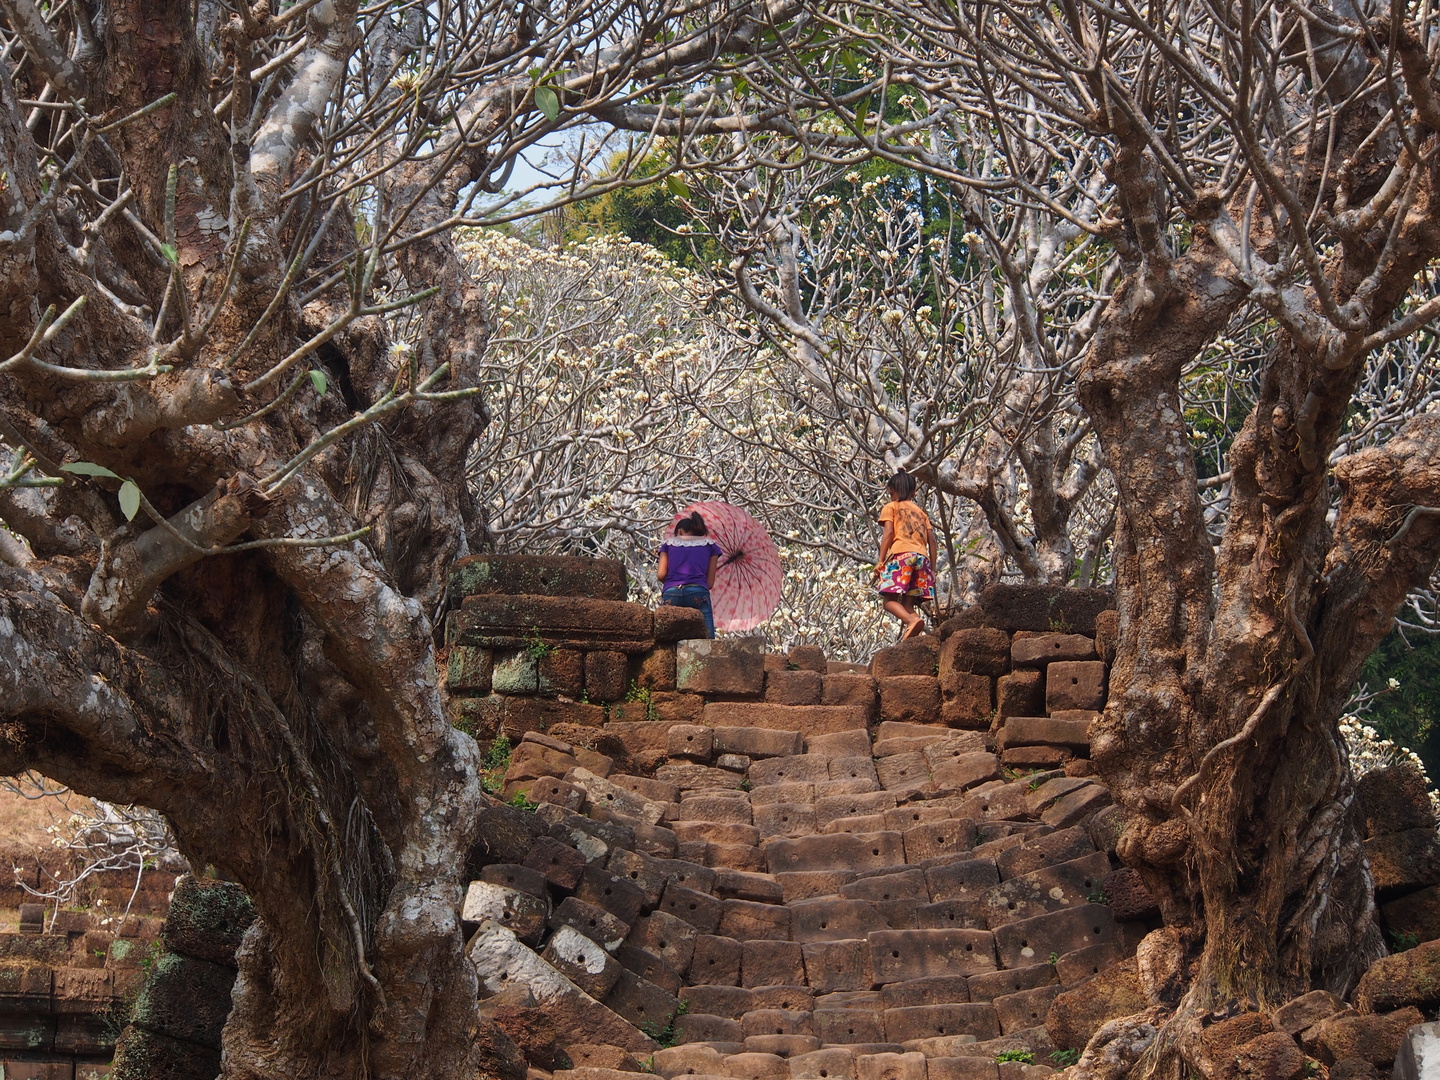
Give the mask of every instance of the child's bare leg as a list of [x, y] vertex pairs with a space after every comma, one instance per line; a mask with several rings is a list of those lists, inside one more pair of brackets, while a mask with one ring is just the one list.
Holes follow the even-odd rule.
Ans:
[[915, 611], [913, 599], [907, 596], [902, 599], [887, 599], [884, 603], [884, 609], [901, 621], [908, 629], [923, 619]]

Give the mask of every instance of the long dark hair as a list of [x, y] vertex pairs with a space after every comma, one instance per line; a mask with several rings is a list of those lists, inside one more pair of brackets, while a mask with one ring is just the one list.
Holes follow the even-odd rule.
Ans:
[[888, 490], [895, 496], [897, 501], [903, 502], [912, 498], [916, 489], [916, 483], [913, 477], [907, 472], [903, 470], [898, 470], [887, 483]]
[[693, 511], [690, 515], [679, 520], [675, 526], [675, 535], [681, 535], [698, 536], [702, 537], [708, 535], [707, 527], [703, 517], [698, 511]]

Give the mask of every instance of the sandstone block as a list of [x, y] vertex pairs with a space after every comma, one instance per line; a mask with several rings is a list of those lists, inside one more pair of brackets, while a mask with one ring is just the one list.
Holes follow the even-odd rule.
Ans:
[[639, 689], [655, 692], [672, 692], [676, 690], [676, 656], [674, 645], [662, 644], [648, 651], [630, 658], [630, 678]]
[[965, 1003], [969, 1001], [968, 979], [961, 975], [950, 975], [888, 984], [881, 988], [881, 996], [884, 1008], [890, 1011], [938, 1004]]
[[1363, 818], [1367, 838], [1422, 828], [1434, 830], [1436, 823], [1423, 776], [1415, 766], [1407, 763], [1370, 771], [1356, 782], [1356, 794]]
[[702, 791], [685, 793], [680, 803], [671, 809], [670, 818], [672, 824], [697, 823], [752, 824], [752, 808], [748, 799], [733, 797], [734, 793], [729, 792], [709, 794]]
[[819, 836], [772, 841], [766, 849], [771, 873], [838, 868], [861, 870], [899, 865], [903, 863], [903, 842], [899, 833], [883, 833]]
[[791, 903], [788, 908], [792, 914], [791, 935], [800, 943], [845, 941], [862, 938], [872, 931], [888, 928], [888, 924], [871, 903], [861, 900], [829, 898], [818, 898]]
[[585, 654], [578, 649], [554, 648], [537, 660], [537, 687], [540, 694], [548, 696], [561, 695], [578, 698], [585, 687], [584, 672]]
[[954, 862], [946, 865], [930, 867], [925, 872], [931, 896], [936, 901], [962, 901], [979, 900], [1000, 881], [996, 863], [993, 859], [979, 858]]
[[1337, 1016], [1321, 1022], [1314, 1036], [1318, 1058], [1329, 1066], [1348, 1058], [1359, 1058], [1376, 1066], [1387, 1067], [1392, 1065], [1410, 1028], [1424, 1023], [1424, 1015], [1416, 1007], [1408, 1006], [1383, 1015]]
[[869, 754], [860, 756], [837, 756], [829, 758], [829, 780], [870, 780], [878, 786], [880, 781], [876, 763]]
[[1127, 951], [1124, 941], [1118, 940], [1087, 947], [1059, 956], [1054, 965], [1061, 984], [1067, 990], [1080, 985], [1101, 972], [1125, 959], [1133, 953], [1133, 946]]
[[817, 1009], [812, 1013], [818, 1034], [824, 1044], [858, 1044], [880, 1042], [884, 1040], [883, 1014], [877, 1012], [848, 1009]]
[[1099, 810], [1085, 822], [1084, 827], [1094, 846], [1099, 850], [1103, 850], [1113, 856], [1120, 836], [1124, 829], [1125, 817], [1122, 807], [1112, 805]]
[[820, 645], [802, 644], [792, 647], [787, 656], [788, 666], [796, 670], [825, 674], [827, 667], [827, 661], [824, 650]]
[[591, 699], [602, 702], [618, 701], [625, 696], [628, 676], [628, 659], [625, 653], [611, 650], [595, 650], [585, 654], [584, 665], [585, 688]]
[[1045, 712], [1044, 679], [1041, 671], [1030, 669], [1021, 669], [999, 677], [996, 683], [996, 714], [1002, 721], [1014, 716], [1033, 716]]
[[467, 888], [461, 914], [462, 922], [474, 924], [490, 919], [512, 931], [520, 940], [533, 945], [545, 931], [550, 912], [548, 899], [483, 881], [472, 881]]
[[861, 1056], [857, 1060], [856, 1080], [927, 1080], [926, 1060], [923, 1054], [916, 1052], [901, 1053], [880, 1053]]
[[786, 941], [791, 939], [792, 914], [790, 909], [782, 905], [730, 899], [724, 901], [721, 919], [719, 925], [719, 933], [742, 942], [766, 940]]
[[814, 783], [780, 781], [752, 788], [750, 795], [753, 808], [784, 803], [791, 804], [814, 805]]
[[697, 1074], [706, 1075], [719, 1075], [722, 1065], [722, 1055], [712, 1047], [703, 1045], [681, 1045], [660, 1050], [652, 1057], [652, 1067], [655, 1074], [670, 1080], [677, 1076]]
[[766, 672], [764, 700], [769, 703], [794, 706], [815, 705], [821, 704], [824, 675], [815, 670], [782, 670]]
[[800, 754], [763, 760], [753, 763], [747, 775], [754, 791], [773, 785], [802, 783], [812, 784], [829, 778], [828, 760], [819, 755]]
[[723, 899], [733, 899], [770, 904], [779, 904], [783, 902], [783, 892], [780, 885], [773, 876], [762, 872], [746, 872], [731, 868], [719, 868], [716, 872], [716, 879], [713, 894]]
[[617, 560], [570, 556], [498, 555], [474, 555], [457, 559], [451, 569], [447, 584], [449, 595], [454, 599], [486, 593], [535, 596], [572, 597], [624, 601], [628, 594], [628, 584], [623, 564]]
[[940, 683], [942, 693], [941, 720], [947, 727], [978, 731], [987, 730], [995, 713], [995, 680], [989, 676], [953, 671], [941, 676]]
[[1424, 942], [1440, 939], [1440, 886], [1432, 886], [1381, 905], [1381, 913], [1386, 927], [1394, 938], [1413, 935], [1413, 940]]
[[702, 934], [696, 937], [689, 978], [698, 984], [732, 986], [737, 986], [740, 982], [743, 951], [741, 944], [733, 939], [714, 935]]
[[466, 597], [459, 611], [452, 613], [454, 640], [457, 644], [522, 650], [535, 637], [552, 645], [586, 649], [618, 648], [622, 651], [643, 651], [654, 645], [652, 612], [640, 604], [566, 596], [510, 595], [477, 595]]
[[1387, 901], [1397, 896], [1440, 883], [1440, 834], [1431, 826], [1375, 836], [1364, 842], [1375, 884], [1377, 900]]
[[1067, 794], [1059, 799], [1041, 814], [1041, 822], [1057, 830], [1078, 825], [1095, 812], [1111, 804], [1112, 800], [1108, 787], [1102, 784], [1090, 783]]
[[666, 886], [659, 904], [659, 909], [688, 923], [704, 935], [713, 935], [719, 923], [724, 902], [713, 896], [672, 883]]
[[1026, 805], [1030, 815], [1037, 817], [1062, 797], [1091, 783], [1087, 778], [1075, 778], [1062, 775], [1048, 779], [1037, 777], [1030, 782], [1039, 784], [1027, 795]]
[[1000, 760], [993, 754], [982, 751], [963, 753], [956, 751], [948, 757], [926, 757], [931, 761], [933, 787], [938, 791], [962, 791], [986, 782], [999, 779], [1001, 775]]
[[[634, 1072], [639, 1071], [639, 1063], [633, 1055], [617, 1047], [583, 1043], [570, 1045], [565, 1048], [566, 1055], [571, 1059], [574, 1069], [589, 1068], [601, 1069], [609, 1071]], [[597, 1077], [596, 1080], [611, 1080]]]
[[711, 727], [744, 726], [799, 732], [804, 738], [867, 728], [870, 717], [869, 709], [856, 705], [791, 706], [762, 703], [728, 702], [710, 702], [704, 708], [704, 722]]
[[1095, 904], [1085, 904], [1003, 925], [994, 930], [997, 951], [1003, 967], [1023, 967], [1043, 961], [1053, 953], [1057, 956], [1114, 940], [1116, 935], [1114, 919], [1106, 906]]
[[[776, 1009], [756, 1009], [747, 1013], [741, 1020], [742, 1030], [748, 1038], [761, 1035], [784, 1036], [798, 1035], [814, 1037], [816, 1031], [812, 1013], [808, 1011]], [[781, 1075], [788, 1076], [788, 1068]]]
[[734, 790], [739, 781], [735, 774], [721, 769], [690, 763], [670, 763], [656, 769], [656, 779], [672, 784], [682, 791], [700, 791], [709, 789]]
[[709, 761], [713, 752], [713, 734], [711, 729], [703, 726], [684, 724], [678, 724], [668, 728], [666, 743], [666, 749], [670, 757], [676, 757], [703, 762]]
[[914, 929], [965, 929], [984, 930], [989, 929], [981, 902], [970, 900], [949, 900], [918, 906], [914, 913]]
[[1421, 1080], [1440, 1069], [1440, 1023], [1433, 1022], [1410, 1028], [1397, 1055], [1392, 1075], [1397, 1080]]
[[1000, 1032], [1005, 1034], [1044, 1025], [1051, 1005], [1062, 989], [1059, 985], [1047, 985], [994, 998], [994, 1006], [998, 1016]]
[[505, 864], [501, 863], [484, 866], [479, 873], [481, 881], [515, 890], [541, 899], [546, 897], [546, 882], [543, 874], [533, 869], [515, 864]]
[[876, 983], [898, 982], [940, 975], [994, 970], [996, 966], [995, 939], [989, 932], [974, 930], [895, 930], [891, 931], [874, 931], [867, 935]]
[[1082, 720], [1066, 720], [1040, 716], [1008, 716], [997, 738], [997, 744], [1001, 749], [1036, 744], [1062, 746], [1089, 753], [1089, 718], [1097, 714], [1092, 713]]
[[643, 918], [636, 920], [626, 941], [627, 947], [643, 950], [661, 961], [678, 975], [684, 975], [690, 968], [698, 935], [693, 925], [662, 911], [655, 911]]
[[604, 722], [604, 709], [598, 705], [513, 695], [505, 700], [502, 725], [505, 734], [515, 742], [529, 732], [544, 732], [563, 723], [598, 729]]
[[802, 803], [777, 803], [753, 808], [754, 822], [763, 840], [774, 837], [795, 837], [815, 834], [817, 830], [814, 806]]
[[910, 1040], [967, 1034], [982, 1039], [998, 1037], [1001, 1032], [995, 1006], [987, 1003], [962, 1003], [949, 1002], [887, 1009], [883, 1014], [887, 1041], [905, 1043]]
[[765, 676], [763, 638], [730, 638], [718, 640], [703, 639], [683, 641], [676, 647], [677, 685], [680, 690], [706, 694], [715, 693], [758, 697], [763, 691]]
[[922, 753], [915, 753], [893, 755], [885, 757], [874, 763], [874, 769], [881, 785], [886, 791], [903, 792], [920, 789], [929, 785], [930, 781], [929, 765]]
[[652, 1038], [660, 1038], [671, 1025], [680, 1006], [676, 997], [640, 976], [622, 968], [621, 975], [603, 1001], [606, 1006]]
[[750, 990], [732, 985], [705, 985], [685, 986], [679, 995], [689, 1011], [738, 1020], [755, 1006]]
[[744, 987], [802, 986], [806, 983], [802, 945], [791, 940], [753, 939], [741, 942], [741, 980]]
[[825, 834], [847, 833], [854, 834], [877, 832], [885, 830], [885, 818], [883, 814], [860, 815], [848, 816], [833, 819], [825, 824], [821, 831]]
[[1076, 634], [1022, 632], [1015, 633], [1011, 643], [1010, 656], [1012, 665], [1016, 667], [1044, 667], [1053, 662], [1062, 661], [1092, 661], [1097, 659], [1093, 638]]
[[1053, 770], [1062, 768], [1073, 761], [1075, 752], [1067, 748], [1043, 745], [1013, 747], [1002, 751], [1001, 760], [1006, 767], [1018, 770]]
[[1344, 1000], [1327, 991], [1317, 990], [1300, 996], [1283, 1005], [1273, 1013], [1271, 1019], [1276, 1029], [1289, 1035], [1293, 1036], [1348, 1008]]
[[877, 678], [881, 720], [930, 724], [940, 723], [940, 681], [928, 672], [924, 674], [899, 675]]
[[1065, 991], [1056, 996], [1048, 1011], [1045, 1027], [1057, 1047], [1082, 1048], [1102, 1025], [1110, 1020], [1140, 1012], [1150, 1006], [1140, 979], [1136, 962], [1132, 959], [1110, 968], [1074, 989]]
[[534, 780], [520, 781], [507, 781], [503, 793], [513, 799], [516, 792], [524, 792], [531, 801], [549, 803], [573, 812], [578, 812], [583, 809], [588, 794], [581, 788], [566, 781], [549, 777]]
[[874, 981], [868, 944], [863, 938], [855, 939], [823, 941], [805, 941], [801, 947], [804, 960], [807, 985], [817, 994], [847, 991], [867, 991]]
[[939, 654], [940, 675], [944, 677], [949, 672], [971, 673], [986, 676], [996, 676], [1004, 674], [1009, 670], [1011, 642], [1010, 635], [1002, 630], [986, 627], [956, 630], [946, 638]]
[[597, 943], [608, 952], [613, 954], [621, 945], [629, 933], [629, 926], [603, 909], [572, 896], [567, 898], [550, 913], [549, 926], [552, 931], [568, 926]]
[[792, 1080], [855, 1080], [855, 1057], [846, 1050], [832, 1047], [789, 1058], [789, 1074]]
[[1094, 852], [1078, 859], [1054, 865], [1010, 879], [986, 893], [983, 900], [990, 928], [1054, 911], [1096, 901], [1101, 894], [1101, 882], [1109, 871], [1109, 859], [1104, 853]]
[[840, 705], [862, 707], [870, 716], [877, 707], [878, 691], [874, 678], [867, 672], [844, 672], [824, 675], [822, 681], [821, 704], [835, 706]]
[[1103, 709], [1105, 702], [1107, 667], [1102, 660], [1056, 662], [1047, 666], [1045, 678], [1045, 699], [1047, 711], [1052, 713], [1065, 710]]
[[938, 665], [940, 643], [935, 638], [925, 635], [876, 651], [871, 662], [871, 674], [878, 680], [890, 677], [911, 675], [934, 676]]
[[677, 1017], [675, 1023], [676, 1038], [681, 1042], [726, 1043], [742, 1043], [744, 1038], [740, 1023], [736, 1020], [729, 1019], [691, 1012]]
[[493, 666], [493, 653], [490, 649], [457, 645], [450, 649], [448, 660], [447, 681], [450, 691], [477, 694], [488, 694], [491, 689], [491, 677]]
[[783, 903], [792, 904], [798, 901], [812, 898], [833, 896], [846, 884], [856, 878], [855, 872], [846, 870], [783, 873], [774, 875], [782, 889]]
[[865, 900], [871, 902], [885, 902], [905, 899], [927, 902], [931, 899], [923, 870], [915, 869], [897, 873], [866, 877], [842, 886], [840, 891], [843, 898]]
[[953, 820], [918, 825], [904, 832], [904, 849], [907, 863], [918, 863], [947, 856], [958, 856], [974, 847], [975, 837], [973, 822], [967, 819]]
[[1094, 635], [1096, 616], [1113, 604], [1113, 596], [1109, 590], [1094, 588], [1075, 588], [1059, 586], [997, 584], [985, 588], [980, 602], [988, 622], [1006, 631], [1055, 632]]
[[799, 731], [769, 729], [761, 727], [742, 726], [738, 727], [723, 726], [712, 729], [715, 753], [730, 753], [744, 755], [754, 759], [795, 756], [801, 754], [803, 747], [803, 739]]
[[1428, 1010], [1440, 1005], [1440, 942], [1428, 942], [1408, 950], [1377, 960], [1362, 977], [1353, 996], [1357, 1008], [1364, 1012], [1385, 1012], [1407, 1006], [1418, 1006]]
[[535, 838], [523, 865], [541, 873], [548, 882], [563, 890], [572, 890], [578, 885], [586, 865], [585, 856], [575, 849], [548, 836]]
[[969, 989], [972, 1001], [989, 1001], [1043, 987], [1057, 986], [1056, 968], [1047, 963], [975, 975], [969, 977]]
[[655, 638], [657, 642], [671, 643], [691, 639], [707, 639], [707, 631], [702, 614], [697, 609], [668, 605], [659, 605], [654, 612]]
[[620, 977], [622, 966], [597, 943], [569, 927], [563, 927], [551, 937], [541, 957], [592, 997], [602, 1000]]
[[999, 1074], [997, 1062], [991, 1057], [933, 1057], [928, 1059], [927, 1067], [929, 1080], [998, 1080]]

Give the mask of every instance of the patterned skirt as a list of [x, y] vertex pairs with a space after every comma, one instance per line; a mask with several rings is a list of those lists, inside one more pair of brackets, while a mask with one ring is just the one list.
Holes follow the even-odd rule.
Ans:
[[881, 576], [878, 591], [884, 596], [912, 596], [922, 599], [931, 599], [934, 594], [934, 577], [929, 558], [921, 553], [899, 553], [887, 561]]

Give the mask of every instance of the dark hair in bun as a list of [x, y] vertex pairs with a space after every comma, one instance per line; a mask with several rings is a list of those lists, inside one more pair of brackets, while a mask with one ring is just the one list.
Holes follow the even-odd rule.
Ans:
[[674, 527], [676, 535], [704, 536], [708, 535], [707, 526], [701, 514], [697, 511], [693, 511], [690, 515], [679, 520]]

